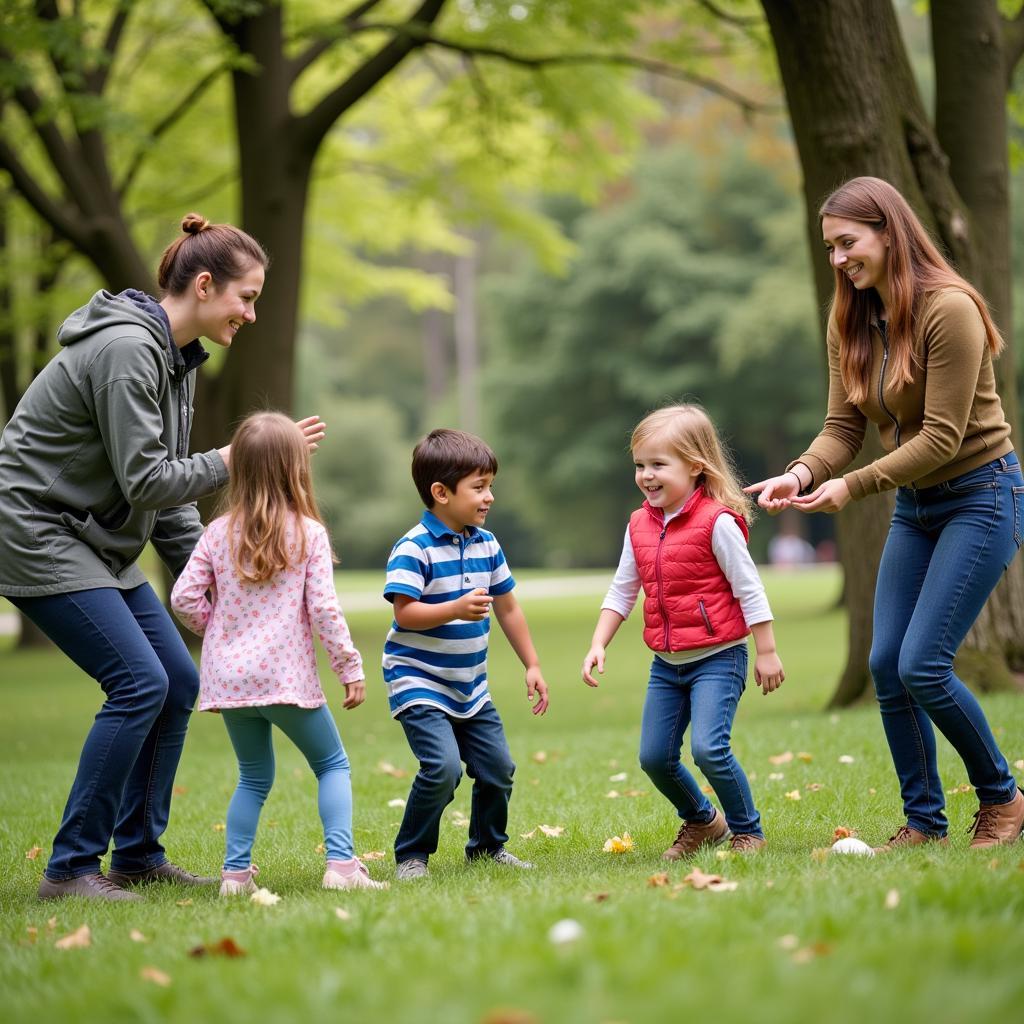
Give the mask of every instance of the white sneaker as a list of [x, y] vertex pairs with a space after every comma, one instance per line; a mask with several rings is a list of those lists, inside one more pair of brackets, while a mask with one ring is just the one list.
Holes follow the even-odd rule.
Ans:
[[389, 884], [371, 879], [367, 868], [357, 857], [349, 860], [328, 860], [322, 884], [323, 889], [340, 890], [368, 889], [379, 890], [389, 889]]
[[222, 870], [221, 877], [220, 896], [246, 895], [255, 892], [257, 888], [254, 878], [259, 872], [258, 866], [253, 865], [246, 869], [230, 871]]
[[532, 862], [525, 861], [519, 858], [503, 847], [493, 854], [492, 858], [495, 863], [508, 867], [515, 868], [521, 870], [531, 870], [535, 867]]

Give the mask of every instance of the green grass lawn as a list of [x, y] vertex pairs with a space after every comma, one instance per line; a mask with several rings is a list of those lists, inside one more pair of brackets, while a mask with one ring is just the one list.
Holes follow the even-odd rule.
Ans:
[[[1024, 846], [971, 855], [966, 834], [976, 803], [959, 760], [940, 739], [952, 845], [871, 859], [814, 856], [842, 824], [871, 842], [883, 841], [900, 821], [898, 792], [874, 705], [834, 714], [822, 711], [843, 660], [843, 618], [833, 608], [838, 576], [819, 571], [806, 575], [765, 574], [788, 678], [781, 691], [768, 697], [749, 687], [737, 719], [734, 748], [751, 777], [771, 846], [751, 860], [704, 853], [691, 865], [667, 865], [659, 859], [678, 823], [635, 763], [647, 661], [635, 617], [619, 632], [600, 690], [589, 691], [578, 678], [599, 597], [523, 599], [553, 695], [551, 710], [543, 720], [530, 716], [519, 669], [500, 633], [492, 639], [491, 684], [519, 766], [510, 817], [510, 848], [538, 865], [534, 873], [511, 874], [489, 864], [463, 864], [464, 829], [451, 820], [469, 811], [469, 786], [464, 780], [446, 817], [429, 879], [381, 893], [327, 893], [318, 888], [322, 870], [314, 779], [287, 740], [278, 742], [278, 781], [265, 808], [255, 854], [262, 884], [282, 897], [271, 908], [172, 889], [148, 890], [145, 904], [99, 906], [78, 901], [40, 905], [33, 896], [99, 690], [54, 654], [0, 654], [4, 714], [0, 722], [0, 920], [0, 988], [8, 1021], [346, 1021], [543, 1024], [694, 1020], [775, 1022], [888, 1021], [966, 1022], [1021, 1019]], [[390, 851], [401, 813], [387, 803], [406, 796], [409, 778], [393, 778], [380, 765], [416, 770], [399, 725], [390, 720], [375, 668], [388, 623], [386, 612], [352, 612], [349, 623], [371, 671], [368, 701], [353, 713], [340, 710], [340, 686], [323, 676], [353, 767], [357, 850], [388, 854], [368, 864], [376, 878], [394, 877]], [[172, 859], [215, 874], [223, 852], [222, 824], [236, 772], [220, 720], [196, 714], [181, 765], [167, 846]], [[1024, 701], [1002, 696], [984, 702], [1010, 759], [1024, 758]], [[738, 883], [734, 891], [712, 892], [676, 887], [694, 865]], [[191, 957], [190, 949], [228, 936], [247, 952], [242, 958]], [[582, 938], [561, 947], [548, 941], [550, 926], [567, 917], [581, 924]], [[89, 948], [58, 950], [54, 941], [86, 923], [92, 931]], [[628, 832], [636, 846], [620, 856], [601, 851], [606, 838]], [[341, 575], [341, 591], [377, 586], [379, 579]], [[564, 827], [561, 836], [520, 838], [540, 824]], [[776, 765], [768, 759], [786, 751], [811, 755]], [[38, 844], [45, 852], [33, 861], [25, 853]], [[668, 885], [650, 884], [667, 867]], [[153, 967], [166, 985], [143, 977]], [[609, 790], [643, 794], [608, 798]]]

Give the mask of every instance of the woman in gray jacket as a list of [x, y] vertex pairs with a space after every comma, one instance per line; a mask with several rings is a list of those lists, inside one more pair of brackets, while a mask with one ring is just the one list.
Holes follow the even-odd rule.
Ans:
[[[0, 438], [0, 591], [103, 688], [105, 700], [90, 730], [39, 892], [41, 900], [73, 895], [112, 900], [138, 899], [132, 885], [163, 880], [198, 886], [209, 882], [169, 862], [159, 840], [167, 825], [173, 781], [198, 688], [198, 676], [186, 646], [135, 561], [149, 541], [175, 576], [184, 566], [203, 529], [194, 502], [226, 483], [229, 448], [188, 455], [195, 369], [208, 357], [198, 337], [228, 348], [239, 328], [255, 320], [254, 305], [263, 285], [268, 259], [260, 244], [242, 230], [189, 213], [182, 222], [183, 234], [164, 251], [158, 272], [161, 300], [131, 289], [115, 295], [102, 290], [66, 320], [58, 334], [61, 350], [31, 383]], [[316, 416], [300, 423], [312, 448], [323, 435], [323, 426]], [[114, 847], [108, 876], [99, 867], [112, 838]]]

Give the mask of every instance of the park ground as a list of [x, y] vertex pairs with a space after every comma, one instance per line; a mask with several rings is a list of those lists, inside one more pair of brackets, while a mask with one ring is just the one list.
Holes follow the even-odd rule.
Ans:
[[[278, 780], [265, 809], [255, 855], [262, 885], [281, 899], [271, 906], [171, 888], [149, 889], [146, 902], [102, 907], [77, 901], [41, 905], [33, 898], [85, 730], [97, 704], [97, 688], [54, 653], [0, 653], [0, 860], [0, 980], [4, 1021], [345, 1021], [470, 1024], [634, 1024], [684, 1019], [723, 1022], [926, 1021], [930, 1024], [1020, 1019], [1023, 991], [1024, 846], [970, 853], [968, 831], [976, 805], [961, 763], [939, 739], [952, 843], [869, 859], [827, 855], [836, 827], [880, 843], [900, 824], [898, 792], [873, 703], [835, 713], [823, 710], [843, 661], [845, 634], [835, 569], [766, 574], [788, 681], [770, 697], [749, 686], [735, 728], [735, 750], [750, 775], [771, 845], [761, 856], [745, 859], [707, 851], [686, 865], [667, 865], [659, 856], [677, 828], [671, 810], [638, 769], [636, 754], [647, 661], [634, 616], [612, 645], [606, 674], [597, 692], [584, 687], [578, 676], [607, 574], [576, 577], [571, 584], [525, 573], [521, 594], [553, 694], [548, 716], [531, 717], [518, 666], [500, 634], [492, 640], [491, 684], [519, 766], [510, 817], [510, 849], [537, 864], [530, 874], [462, 862], [470, 788], [465, 780], [447, 812], [430, 879], [379, 893], [328, 893], [318, 888], [322, 870], [313, 778], [287, 741], [278, 742]], [[339, 574], [339, 590], [369, 671], [368, 700], [352, 713], [340, 709], [340, 689], [325, 671], [325, 685], [353, 766], [356, 845], [376, 878], [394, 879], [390, 850], [415, 765], [373, 670], [389, 620], [373, 574]], [[195, 715], [183, 758], [166, 844], [172, 859], [215, 874], [223, 851], [223, 819], [236, 772], [223, 727], [214, 714]], [[1019, 778], [1024, 756], [1024, 701], [1004, 695], [983, 702]], [[684, 881], [694, 868], [736, 884], [702, 890]], [[553, 943], [551, 927], [566, 918], [579, 924], [574, 941]], [[605, 853], [606, 840], [629, 833], [632, 849]]]

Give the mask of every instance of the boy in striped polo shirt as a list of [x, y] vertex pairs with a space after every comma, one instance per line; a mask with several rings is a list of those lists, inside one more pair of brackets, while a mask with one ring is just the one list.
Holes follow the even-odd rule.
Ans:
[[494, 499], [490, 488], [498, 467], [494, 452], [481, 439], [461, 431], [442, 429], [431, 432], [413, 451], [412, 476], [426, 508], [418, 525], [398, 541], [390, 554], [384, 595], [394, 605], [394, 621], [385, 642], [383, 668], [392, 715], [400, 721], [419, 764], [394, 848], [399, 881], [426, 876], [428, 858], [437, 849], [442, 810], [452, 801], [464, 761], [473, 786], [466, 859], [487, 856], [507, 867], [532, 868], [505, 849], [507, 813], [514, 769], [500, 717], [490, 698], [486, 668], [490, 610], [526, 669], [527, 694], [536, 715], [547, 711], [548, 692], [524, 615], [513, 593], [514, 582], [495, 536], [481, 528]]

